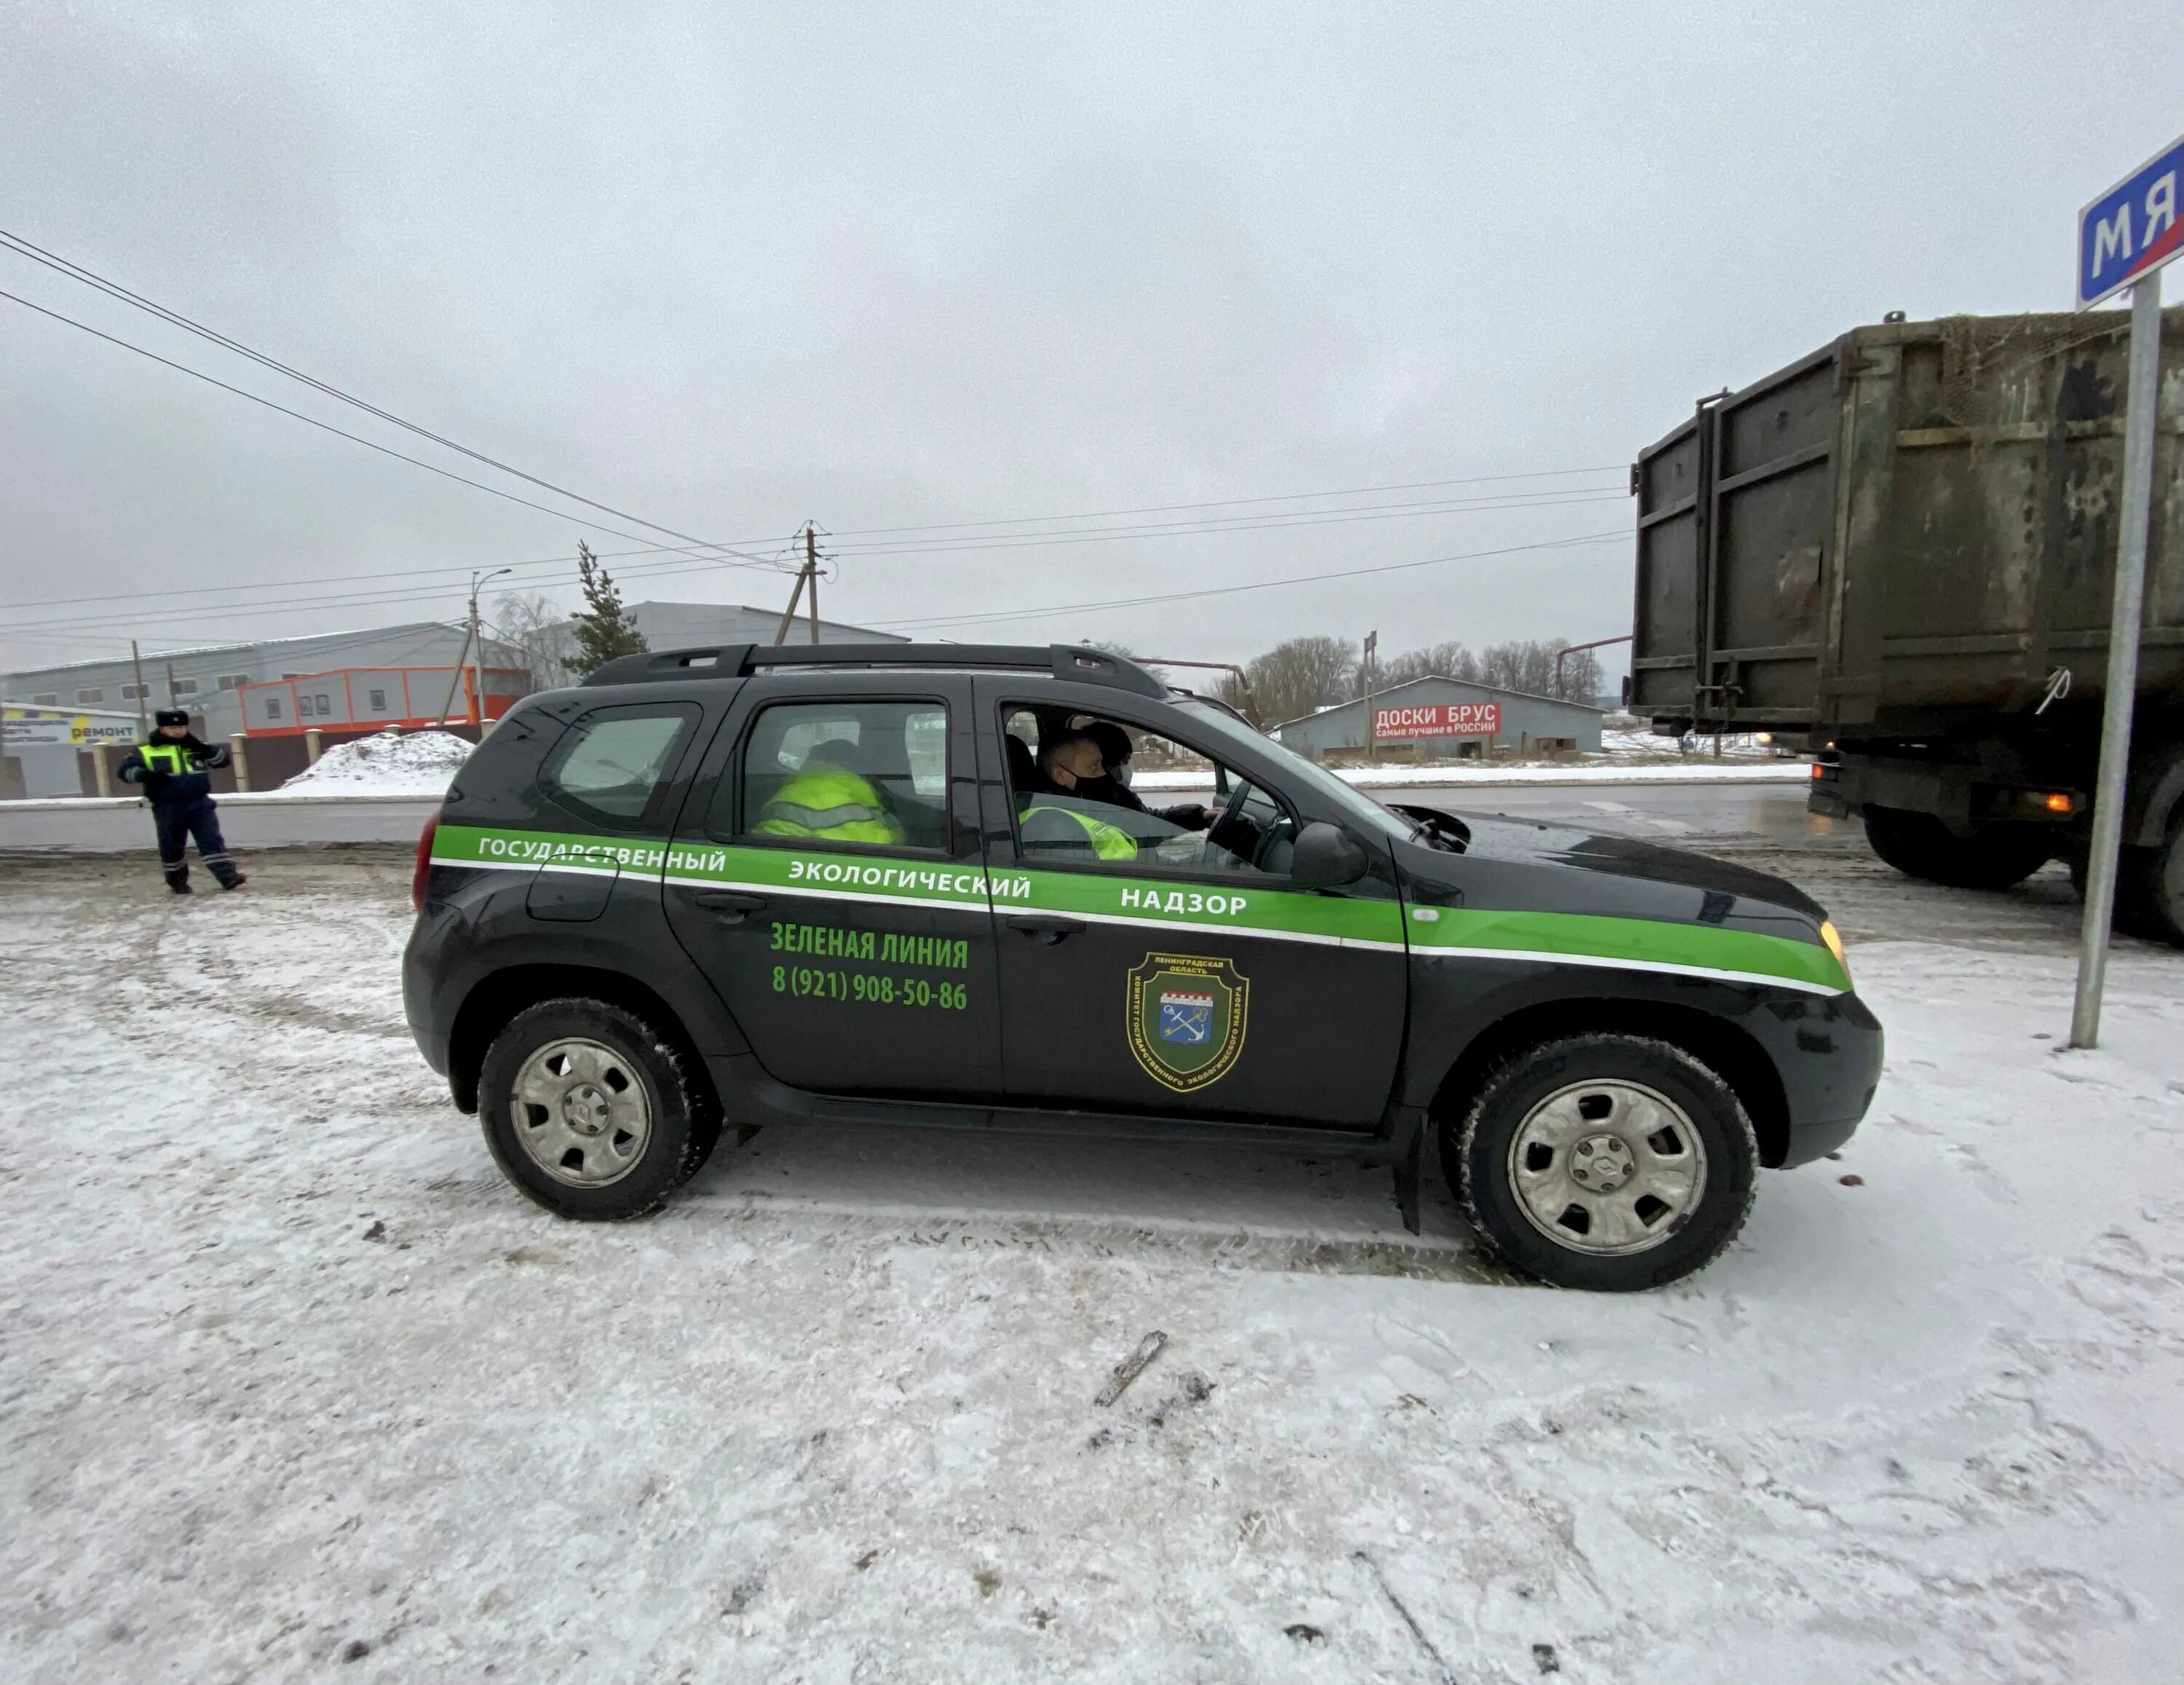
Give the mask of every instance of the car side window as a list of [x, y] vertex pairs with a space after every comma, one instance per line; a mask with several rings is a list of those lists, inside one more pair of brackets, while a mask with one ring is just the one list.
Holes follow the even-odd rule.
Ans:
[[555, 745], [538, 774], [542, 789], [560, 805], [590, 820], [617, 829], [632, 829], [654, 817], [680, 750], [696, 723], [699, 710], [689, 704], [637, 705], [593, 711], [571, 724]]
[[1197, 746], [1117, 719], [1017, 703], [1003, 706], [1001, 723], [1020, 857], [1032, 864], [1056, 864], [1128, 873], [1203, 873], [1279, 878], [1287, 873], [1298, 825], [1288, 806]]
[[707, 827], [716, 838], [945, 851], [948, 842], [948, 715], [939, 700], [856, 700], [771, 703], [755, 715], [738, 755], [738, 778], [721, 780]]

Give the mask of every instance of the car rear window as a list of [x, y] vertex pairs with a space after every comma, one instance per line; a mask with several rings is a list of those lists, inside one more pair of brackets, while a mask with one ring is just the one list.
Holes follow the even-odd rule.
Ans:
[[572, 723], [553, 750], [540, 774], [541, 786], [552, 799], [582, 817], [619, 828], [634, 827], [650, 817], [698, 717], [698, 710], [689, 704], [634, 705], [594, 711]]

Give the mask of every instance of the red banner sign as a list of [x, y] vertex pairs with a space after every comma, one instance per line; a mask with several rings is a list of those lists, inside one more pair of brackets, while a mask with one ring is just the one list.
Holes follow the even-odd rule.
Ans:
[[1500, 733], [1500, 717], [1498, 702], [1379, 707], [1373, 713], [1373, 731], [1376, 740], [1401, 740], [1456, 737], [1496, 737]]

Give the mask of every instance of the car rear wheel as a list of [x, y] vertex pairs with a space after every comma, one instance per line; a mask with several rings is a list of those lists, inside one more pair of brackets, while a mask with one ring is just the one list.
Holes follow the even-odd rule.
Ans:
[[488, 1147], [505, 1176], [533, 1201], [564, 1217], [616, 1221], [649, 1214], [704, 1163], [717, 1138], [718, 1124], [710, 1098], [693, 1080], [685, 1056], [651, 1025], [625, 1008], [595, 1000], [573, 997], [543, 1002], [515, 1016], [489, 1046], [480, 1074], [479, 1115]]
[[1735, 1094], [1716, 1074], [1680, 1048], [1653, 1038], [1601, 1034], [1566, 1037], [1527, 1049], [1491, 1071], [1465, 1116], [1443, 1123], [1441, 1150], [1459, 1201], [1490, 1248], [1519, 1270], [1550, 1285], [1601, 1291], [1638, 1291], [1672, 1282], [1703, 1267], [1729, 1245], [1743, 1225], [1753, 1197], [1758, 1155], [1752, 1125]]

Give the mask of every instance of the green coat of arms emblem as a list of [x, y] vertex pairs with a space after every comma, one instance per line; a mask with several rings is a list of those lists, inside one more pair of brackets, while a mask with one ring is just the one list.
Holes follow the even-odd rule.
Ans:
[[1127, 1022], [1132, 1050], [1140, 1066], [1156, 1080], [1178, 1093], [1190, 1093], [1210, 1085], [1231, 1070], [1243, 1050], [1247, 1023], [1248, 984], [1229, 959], [1152, 952], [1128, 974]]

